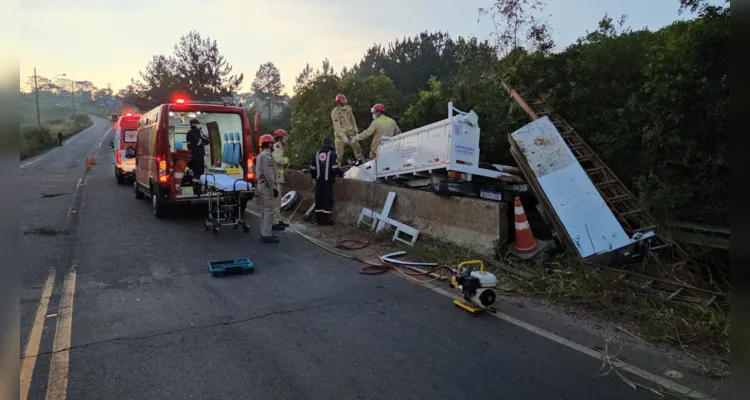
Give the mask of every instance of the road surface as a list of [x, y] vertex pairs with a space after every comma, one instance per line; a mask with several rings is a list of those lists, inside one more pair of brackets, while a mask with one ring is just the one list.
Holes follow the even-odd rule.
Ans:
[[[642, 392], [636, 393], [613, 374], [596, 378], [601, 361], [494, 317], [473, 317], [454, 308], [445, 296], [392, 275], [366, 276], [357, 273], [358, 265], [322, 250], [293, 233], [284, 233], [280, 244], [260, 244], [256, 218], [250, 234], [224, 229], [218, 237], [203, 231], [201, 207], [161, 221], [152, 216], [149, 200], [135, 200], [130, 186], [116, 185], [109, 146], [111, 124], [97, 117], [93, 126], [52, 152], [21, 163], [21, 255], [21, 391], [31, 399], [424, 399], [649, 399], [657, 396]], [[250, 257], [257, 266], [256, 274], [215, 279], [207, 273], [206, 260]], [[97, 164], [86, 174], [83, 161], [94, 154]]]

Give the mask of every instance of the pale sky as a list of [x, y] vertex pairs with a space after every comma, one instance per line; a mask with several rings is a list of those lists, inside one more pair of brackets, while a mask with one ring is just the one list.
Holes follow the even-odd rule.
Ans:
[[[39, 75], [51, 77], [64, 72], [71, 79], [92, 81], [99, 88], [109, 83], [115, 91], [128, 84], [155, 54], [170, 54], [179, 37], [193, 29], [217, 41], [221, 52], [238, 73], [245, 73], [243, 91], [248, 91], [260, 64], [271, 60], [279, 68], [286, 91], [291, 94], [294, 79], [308, 61], [315, 69], [327, 56], [338, 73], [343, 66], [351, 66], [360, 60], [368, 47], [375, 43], [386, 43], [405, 36], [413, 36], [422, 31], [447, 31], [453, 36], [474, 36], [486, 40], [491, 28], [488, 20], [478, 21], [477, 8], [490, 6], [493, 0], [379, 0], [374, 2], [361, 0], [138, 0], [24, 0], [20, 6], [20, 74], [22, 83], [36, 66]], [[652, 31], [688, 15], [678, 16], [679, 0], [547, 0], [546, 16], [554, 29], [554, 38], [561, 45], [567, 45], [594, 28], [605, 12], [617, 20], [621, 14], [628, 14], [628, 24], [634, 29], [649, 27]]]

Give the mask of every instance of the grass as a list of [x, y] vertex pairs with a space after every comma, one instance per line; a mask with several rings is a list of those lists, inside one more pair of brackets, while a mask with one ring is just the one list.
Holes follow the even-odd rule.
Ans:
[[33, 94], [22, 94], [19, 107], [20, 125], [20, 156], [21, 160], [37, 155], [57, 145], [56, 133], [61, 132], [64, 138], [70, 137], [93, 124], [93, 120], [86, 114], [91, 114], [106, 117], [110, 114], [111, 110], [98, 106], [91, 101], [77, 103], [74, 114], [70, 99], [63, 96], [56, 96], [46, 93], [40, 94], [39, 105], [41, 128], [37, 124], [36, 102]]

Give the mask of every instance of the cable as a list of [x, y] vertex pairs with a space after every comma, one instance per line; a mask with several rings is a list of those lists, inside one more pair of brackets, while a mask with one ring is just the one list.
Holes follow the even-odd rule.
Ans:
[[[352, 256], [342, 253], [320, 243], [307, 235], [300, 232], [292, 227], [291, 223], [292, 219], [303, 203], [301, 199], [306, 198], [315, 187], [315, 183], [300, 199], [299, 203], [287, 220], [288, 227], [293, 231], [310, 242], [323, 249], [344, 258], [346, 258], [366, 265], [358, 271], [365, 275], [378, 275], [390, 272], [396, 273], [413, 282], [420, 283], [427, 283], [442, 279], [446, 279], [446, 272], [452, 273], [452, 269], [447, 266], [439, 266], [429, 270], [424, 270], [408, 265], [399, 266], [382, 262], [377, 264]], [[348, 239], [339, 240], [336, 245], [336, 248], [354, 251], [364, 249], [372, 244], [373, 233], [371, 232], [367, 241]], [[369, 187], [367, 195], [368, 205], [372, 192], [372, 187]], [[418, 276], [427, 276], [431, 279], [417, 279]], [[375, 251], [379, 259], [382, 256]], [[437, 275], [438, 269], [442, 271]]]

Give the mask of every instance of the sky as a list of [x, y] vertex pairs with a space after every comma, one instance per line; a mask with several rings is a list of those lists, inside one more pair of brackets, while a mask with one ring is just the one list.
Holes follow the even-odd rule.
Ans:
[[[36, 66], [38, 75], [49, 77], [64, 73], [71, 79], [92, 81], [98, 88], [110, 84], [115, 91], [126, 86], [143, 69], [154, 54], [170, 54], [180, 37], [192, 30], [217, 41], [220, 50], [236, 73], [244, 73], [243, 91], [248, 91], [260, 64], [271, 60], [279, 68], [286, 92], [291, 94], [295, 76], [309, 63], [315, 68], [327, 57], [336, 70], [356, 64], [372, 44], [389, 42], [424, 31], [445, 31], [454, 36], [474, 36], [487, 40], [492, 29], [489, 19], [478, 20], [478, 7], [490, 7], [493, 0], [380, 0], [376, 2], [347, 0], [131, 0], [25, 0], [20, 4], [19, 31], [20, 78], [22, 85]], [[647, 27], [654, 30], [691, 15], [678, 15], [679, 0], [547, 0], [543, 15], [554, 29], [554, 39], [562, 47], [572, 43], [579, 37], [596, 28], [598, 21], [607, 13], [616, 20], [623, 14], [627, 15], [627, 25], [634, 29]]]

